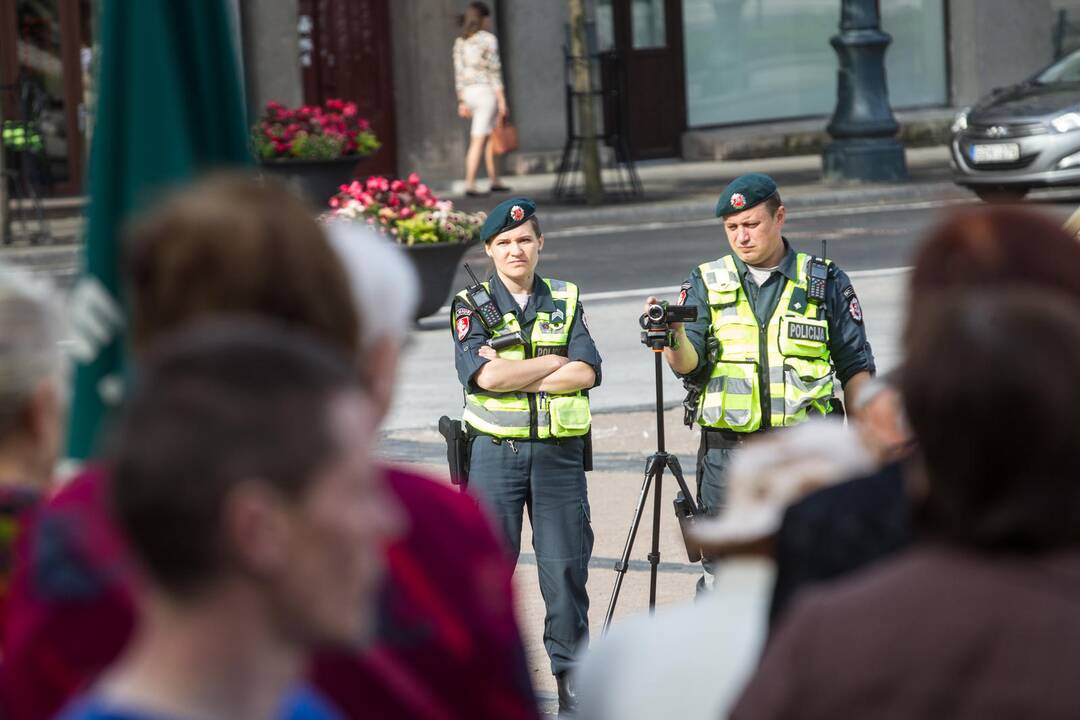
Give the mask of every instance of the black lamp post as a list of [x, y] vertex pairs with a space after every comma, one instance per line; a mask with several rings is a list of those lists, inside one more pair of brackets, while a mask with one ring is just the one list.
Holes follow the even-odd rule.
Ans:
[[903, 145], [895, 138], [899, 128], [889, 104], [883, 55], [892, 37], [880, 29], [879, 0], [842, 0], [840, 33], [829, 40], [839, 56], [837, 100], [836, 109], [826, 130], [834, 140], [824, 148], [823, 167], [826, 179], [839, 180], [891, 181], [906, 179], [907, 175]]

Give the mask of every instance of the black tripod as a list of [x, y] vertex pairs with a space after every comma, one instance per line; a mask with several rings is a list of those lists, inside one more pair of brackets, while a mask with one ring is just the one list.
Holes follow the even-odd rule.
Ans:
[[654, 611], [656, 600], [657, 573], [660, 560], [659, 543], [662, 485], [662, 479], [665, 468], [669, 469], [677, 482], [680, 490], [675, 502], [678, 507], [680, 503], [689, 506], [691, 515], [699, 513], [697, 504], [685, 483], [678, 458], [667, 453], [665, 447], [663, 404], [662, 366], [661, 357], [663, 348], [670, 345], [670, 334], [666, 326], [646, 327], [641, 340], [654, 351], [657, 434], [657, 451], [646, 459], [645, 475], [630, 529], [621, 557], [615, 564], [616, 578], [602, 630], [606, 633], [611, 623], [647, 498], [650, 487], [655, 479], [652, 526], [651, 551], [648, 556], [650, 567], [650, 583], [649, 604], [650, 614]]

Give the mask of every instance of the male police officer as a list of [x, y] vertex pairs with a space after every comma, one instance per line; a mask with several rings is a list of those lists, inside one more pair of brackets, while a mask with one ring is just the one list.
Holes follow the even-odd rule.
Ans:
[[451, 323], [456, 343], [455, 364], [466, 395], [463, 417], [472, 440], [469, 488], [490, 506], [509, 543], [515, 562], [520, 550], [523, 507], [529, 507], [541, 591], [546, 605], [544, 643], [558, 684], [560, 709], [571, 709], [574, 699], [568, 673], [576, 651], [588, 638], [586, 579], [593, 543], [585, 476], [586, 435], [590, 429], [589, 401], [585, 391], [599, 384], [601, 360], [586, 325], [576, 285], [534, 274], [544, 242], [532, 201], [518, 196], [495, 206], [481, 229], [481, 238], [496, 270], [480, 292], [462, 291], [453, 301]]
[[[839, 379], [849, 403], [876, 368], [866, 335], [861, 307], [848, 276], [830, 261], [793, 250], [782, 235], [785, 213], [775, 182], [766, 175], [755, 173], [735, 178], [720, 195], [716, 208], [733, 253], [699, 266], [682, 285], [678, 303], [698, 307], [698, 321], [674, 326], [674, 343], [663, 352], [673, 370], [701, 390], [693, 401], [693, 418], [702, 428], [698, 460], [698, 500], [707, 513], [721, 509], [725, 495], [725, 472], [731, 450], [753, 434], [797, 424], [833, 411], [834, 378]], [[712, 584], [709, 563], [699, 589]]]

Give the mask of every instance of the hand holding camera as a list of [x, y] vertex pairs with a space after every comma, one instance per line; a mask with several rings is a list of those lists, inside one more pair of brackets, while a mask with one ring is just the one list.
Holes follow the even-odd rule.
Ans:
[[670, 304], [665, 301], [659, 301], [656, 297], [651, 297], [646, 300], [645, 311], [639, 318], [639, 323], [643, 331], [641, 339], [643, 343], [656, 351], [672, 345], [672, 334], [682, 333], [683, 323], [695, 321], [697, 317], [697, 308]]

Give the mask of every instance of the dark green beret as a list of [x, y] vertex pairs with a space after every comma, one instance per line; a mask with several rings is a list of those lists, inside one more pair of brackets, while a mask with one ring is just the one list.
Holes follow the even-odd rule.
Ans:
[[716, 217], [722, 217], [751, 208], [777, 194], [777, 186], [773, 179], [767, 175], [760, 173], [750, 173], [736, 178], [726, 187], [719, 197], [716, 207]]
[[491, 210], [481, 229], [480, 236], [482, 241], [486, 243], [496, 235], [519, 226], [524, 223], [535, 214], [536, 206], [532, 200], [524, 197], [516, 197], [504, 201]]

